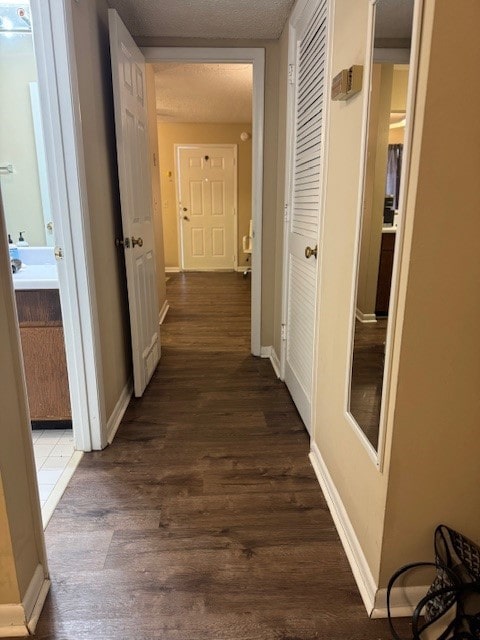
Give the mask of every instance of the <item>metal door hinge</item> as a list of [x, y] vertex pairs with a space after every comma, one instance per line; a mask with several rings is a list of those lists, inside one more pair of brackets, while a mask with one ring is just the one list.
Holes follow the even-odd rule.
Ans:
[[63, 259], [64, 257], [63, 249], [60, 247], [56, 246], [54, 249], [54, 255], [56, 260], [59, 261]]
[[287, 202], [284, 206], [284, 221], [287, 222], [289, 221], [289, 206]]
[[281, 337], [282, 341], [285, 341], [287, 337], [287, 330], [286, 323], [282, 323], [281, 326]]
[[288, 67], [288, 80], [289, 84], [295, 84], [295, 65], [293, 64], [289, 64]]

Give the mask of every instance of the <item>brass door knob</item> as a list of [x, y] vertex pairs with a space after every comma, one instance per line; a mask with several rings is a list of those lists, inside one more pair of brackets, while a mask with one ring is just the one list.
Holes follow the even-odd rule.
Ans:
[[313, 250], [310, 246], [307, 246], [305, 249], [305, 256], [308, 260], [311, 256], [314, 256], [316, 260], [317, 256], [318, 246], [317, 244]]
[[132, 247], [134, 247], [137, 245], [140, 247], [144, 246], [143, 245], [143, 240], [141, 237], [135, 238], [132, 236], [131, 240], [132, 242]]

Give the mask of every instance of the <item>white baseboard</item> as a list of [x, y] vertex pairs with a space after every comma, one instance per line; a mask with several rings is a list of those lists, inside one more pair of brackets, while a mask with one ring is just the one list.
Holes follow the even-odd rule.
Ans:
[[163, 322], [166, 316], [169, 309], [169, 305], [168, 300], [165, 300], [159, 313], [159, 325], [163, 324]]
[[107, 440], [108, 444], [111, 444], [114, 438], [129, 403], [133, 392], [133, 382], [130, 378], [122, 391], [107, 424]]
[[[316, 443], [312, 442], [311, 447], [310, 460], [316, 474], [346, 554], [368, 615], [373, 618], [387, 618], [386, 595], [386, 588], [379, 589], [370, 569], [350, 519]], [[393, 617], [403, 617], [411, 615], [420, 598], [424, 596], [428, 588], [427, 586], [419, 587], [409, 586], [393, 588], [391, 596], [391, 612]]]
[[31, 580], [21, 604], [16, 604], [0, 605], [0, 638], [17, 637], [25, 637], [34, 633], [36, 625], [50, 587], [50, 581], [45, 577], [45, 573], [42, 566], [38, 565]]
[[[426, 594], [429, 586], [409, 586], [407, 587], [393, 587], [391, 594], [391, 611], [393, 617], [410, 617], [418, 603]], [[371, 615], [372, 618], [387, 618], [387, 603], [386, 601], [387, 589], [383, 588], [377, 591], [375, 599], [375, 605]]]
[[375, 596], [378, 589], [346, 510], [315, 442], [312, 442], [310, 460], [318, 479], [351, 567], [355, 579], [368, 614], [370, 616], [374, 610]]
[[245, 265], [241, 266], [237, 266], [235, 270], [237, 272], [242, 272], [242, 273], [246, 271], [251, 272], [251, 266], [249, 265]]
[[180, 268], [178, 267], [165, 267], [165, 273], [178, 273], [180, 272]]
[[272, 345], [271, 351], [270, 358], [271, 363], [276, 375], [279, 379], [281, 378], [280, 371], [280, 362], [275, 350]]
[[269, 358], [273, 369], [277, 377], [280, 378], [280, 363], [277, 355], [273, 346], [263, 347], [262, 345], [260, 356], [263, 358]]
[[356, 317], [360, 322], [365, 323], [376, 323], [377, 319], [375, 314], [365, 314], [357, 308], [356, 309]]

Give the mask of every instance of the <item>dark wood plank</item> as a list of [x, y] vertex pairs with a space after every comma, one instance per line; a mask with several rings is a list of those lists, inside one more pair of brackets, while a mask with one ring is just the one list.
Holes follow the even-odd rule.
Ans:
[[376, 323], [362, 323], [356, 320], [353, 353], [350, 402], [350, 410], [355, 419], [375, 449], [378, 445], [379, 429], [382, 395], [385, 360], [385, 348], [387, 328], [387, 319], [378, 318]]
[[59, 289], [39, 289], [35, 290], [16, 290], [15, 295], [17, 307], [17, 315], [20, 326], [62, 326], [62, 317], [59, 293]]
[[388, 640], [386, 621], [368, 619], [326, 504], [308, 459], [309, 444], [307, 434], [283, 384], [275, 378], [269, 362], [249, 356], [249, 282], [236, 273], [175, 275], [170, 278], [167, 291], [171, 309], [162, 328], [162, 361], [143, 399], [132, 400], [114, 443], [104, 451], [85, 455], [46, 531], [52, 574], [52, 588], [38, 625], [36, 637], [43, 640], [215, 640]]
[[30, 414], [32, 420], [51, 421], [69, 420], [71, 416], [71, 408], [64, 338], [63, 328], [59, 326], [20, 327], [20, 332]]

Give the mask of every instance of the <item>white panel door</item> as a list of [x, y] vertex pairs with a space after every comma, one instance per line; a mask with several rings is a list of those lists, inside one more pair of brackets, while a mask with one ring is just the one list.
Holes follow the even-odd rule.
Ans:
[[182, 267], [186, 270], [233, 270], [235, 266], [236, 185], [236, 150], [235, 146], [223, 147], [179, 147], [177, 148], [178, 170], [178, 193], [182, 251]]
[[327, 88], [325, 82], [327, 42], [327, 0], [314, 0], [306, 4], [302, 14], [298, 16], [293, 26], [290, 48], [291, 78], [290, 119], [291, 156], [289, 160], [286, 253], [287, 263], [286, 270], [285, 357], [285, 381], [307, 429], [311, 430], [311, 409], [315, 316], [317, 282], [317, 260], [321, 207], [321, 184], [323, 157], [323, 127]]
[[145, 92], [145, 64], [143, 56], [115, 10], [109, 9], [109, 21], [118, 162], [123, 230], [131, 330], [134, 378], [134, 390], [137, 397], [142, 395], [158, 363], [160, 356], [160, 346], [158, 318], [158, 303], [155, 270], [154, 237], [151, 202], [151, 184], [149, 160], [147, 118]]

